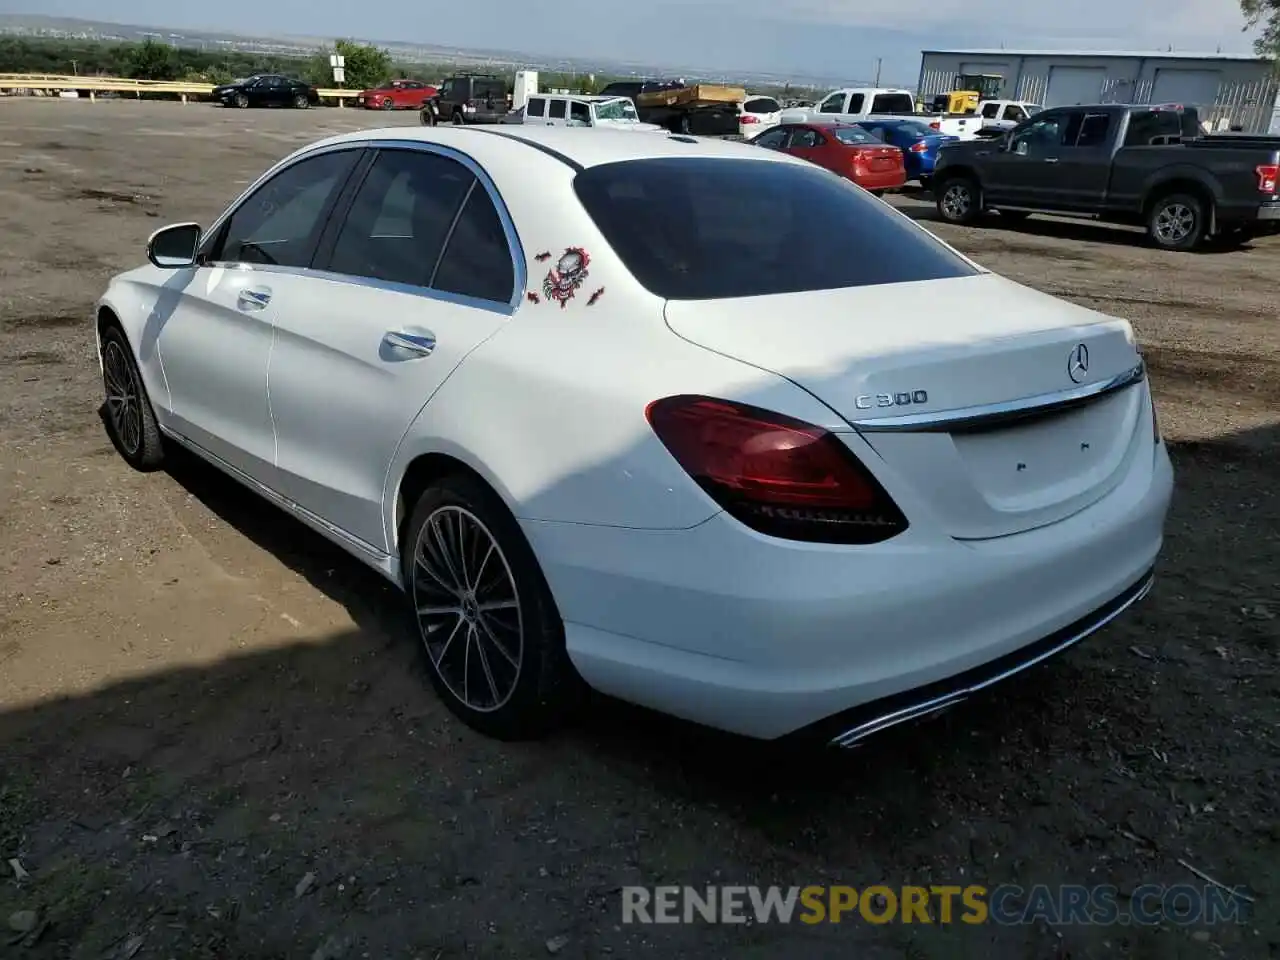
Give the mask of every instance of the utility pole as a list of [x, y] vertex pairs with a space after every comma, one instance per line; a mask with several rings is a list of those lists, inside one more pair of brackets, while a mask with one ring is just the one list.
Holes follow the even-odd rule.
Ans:
[[876, 67], [874, 85], [875, 87], [879, 87], [880, 83], [882, 62], [882, 58], [876, 58]]

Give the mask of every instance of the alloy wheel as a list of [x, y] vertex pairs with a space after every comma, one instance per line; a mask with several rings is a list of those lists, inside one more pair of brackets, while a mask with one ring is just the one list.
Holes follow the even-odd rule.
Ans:
[[943, 196], [943, 211], [949, 219], [958, 220], [964, 218], [969, 212], [972, 201], [970, 189], [965, 184], [953, 184], [948, 186]]
[[507, 558], [487, 526], [473, 513], [462, 506], [448, 505], [437, 508], [422, 526], [414, 547], [411, 592], [421, 637], [435, 671], [453, 696], [469, 709], [486, 714], [500, 709], [511, 697], [519, 680], [523, 651], [524, 628], [518, 590]]
[[1168, 244], [1176, 244], [1185, 240], [1193, 231], [1196, 221], [1196, 213], [1186, 205], [1179, 203], [1171, 203], [1161, 209], [1155, 218], [1154, 231], [1160, 242]]
[[142, 442], [143, 430], [141, 400], [141, 392], [134, 369], [120, 345], [115, 340], [110, 340], [105, 344], [103, 358], [103, 376], [106, 393], [107, 413], [120, 444], [130, 456], [136, 455]]

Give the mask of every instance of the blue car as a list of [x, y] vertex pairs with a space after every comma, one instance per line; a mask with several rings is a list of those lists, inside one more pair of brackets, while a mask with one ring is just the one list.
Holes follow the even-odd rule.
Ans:
[[859, 121], [858, 125], [887, 144], [899, 147], [903, 152], [907, 180], [917, 180], [923, 188], [928, 189], [940, 147], [949, 142], [956, 142], [961, 138], [941, 134], [926, 123], [919, 120], [905, 118], [901, 119], [880, 119]]

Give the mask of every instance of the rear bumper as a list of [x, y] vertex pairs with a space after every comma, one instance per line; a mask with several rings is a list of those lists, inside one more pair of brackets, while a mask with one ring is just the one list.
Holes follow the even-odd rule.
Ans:
[[885, 173], [866, 174], [856, 177], [850, 177], [856, 184], [868, 190], [892, 189], [903, 186], [907, 180], [906, 170], [896, 170]]
[[821, 723], [829, 739], [907, 707], [917, 711], [939, 696], [960, 697], [1020, 663], [1028, 665], [1102, 626], [1114, 604], [1135, 601], [1159, 554], [1172, 488], [1172, 467], [1162, 444], [1105, 498], [1068, 519], [1035, 530], [982, 542], [963, 542], [919, 529], [868, 549], [797, 543], [756, 535], [722, 513], [689, 530], [642, 530], [561, 523], [522, 522], [562, 613], [569, 656], [587, 683], [607, 694], [719, 729], [771, 740]]

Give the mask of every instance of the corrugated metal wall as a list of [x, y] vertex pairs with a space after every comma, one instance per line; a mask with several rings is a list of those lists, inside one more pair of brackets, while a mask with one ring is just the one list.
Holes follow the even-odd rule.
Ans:
[[[1025, 56], [1011, 50], [1002, 60], [1008, 62], [1004, 97], [1040, 103], [1046, 102], [1052, 68], [1106, 68], [1098, 95], [1099, 102], [1150, 103], [1157, 71], [1216, 70], [1222, 77], [1212, 103], [1198, 104], [1202, 117], [1216, 127], [1241, 126], [1246, 132], [1265, 133], [1280, 119], [1280, 85], [1267, 63], [1254, 61], [1184, 60], [1160, 58], [1053, 57]], [[918, 96], [927, 103], [934, 95], [951, 90], [956, 76], [979, 58], [958, 54], [928, 54], [923, 57]], [[997, 59], [983, 56], [983, 61]], [[1002, 72], [993, 69], [982, 72]]]

